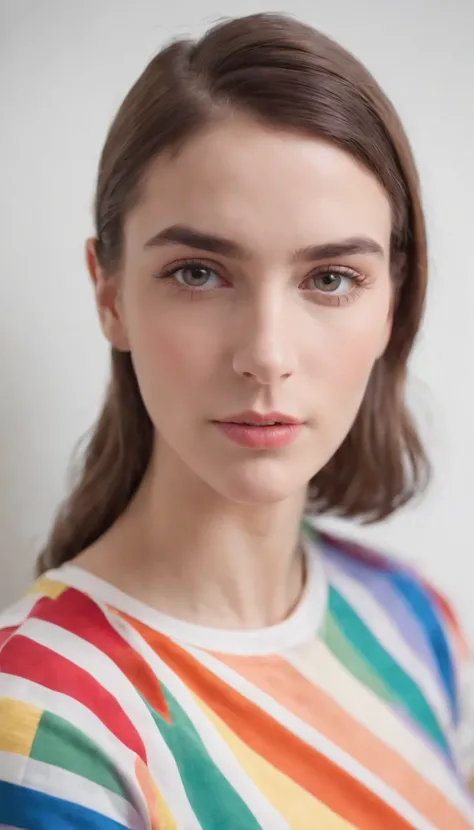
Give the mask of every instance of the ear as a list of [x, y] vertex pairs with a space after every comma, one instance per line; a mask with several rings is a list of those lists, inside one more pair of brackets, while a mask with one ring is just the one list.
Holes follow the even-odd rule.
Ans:
[[120, 298], [117, 279], [110, 275], [107, 275], [98, 260], [96, 250], [96, 238], [89, 238], [86, 243], [86, 260], [89, 273], [93, 284], [96, 304], [103, 333], [112, 346], [121, 351], [130, 351], [124, 322], [120, 307]]
[[385, 323], [381, 331], [381, 336], [380, 345], [377, 356], [378, 359], [383, 356], [388, 345], [392, 334], [397, 298], [396, 292], [392, 287], [389, 306]]

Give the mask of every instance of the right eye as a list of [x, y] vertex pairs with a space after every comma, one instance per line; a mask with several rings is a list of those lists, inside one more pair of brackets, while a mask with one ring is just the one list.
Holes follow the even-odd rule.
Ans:
[[167, 272], [166, 277], [175, 279], [178, 284], [185, 288], [193, 290], [209, 290], [218, 286], [222, 281], [218, 274], [211, 268], [203, 264], [195, 263], [189, 263], [175, 268]]

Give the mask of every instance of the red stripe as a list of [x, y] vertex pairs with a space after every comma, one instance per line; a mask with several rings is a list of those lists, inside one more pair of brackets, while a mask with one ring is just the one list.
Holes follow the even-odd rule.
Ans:
[[423, 584], [426, 590], [436, 605], [440, 614], [449, 627], [455, 639], [456, 645], [459, 651], [459, 656], [463, 659], [470, 659], [470, 649], [459, 621], [452, 607], [447, 599], [438, 589], [428, 582], [423, 579]]
[[0, 650], [2, 646], [15, 631], [18, 630], [19, 626], [9, 626], [11, 627], [4, 628], [0, 630]]
[[430, 583], [423, 579], [423, 585], [434, 601], [438, 605], [439, 609], [449, 622], [452, 627], [458, 632], [460, 633], [460, 629], [458, 621], [449, 602], [441, 592]]
[[53, 601], [45, 597], [35, 605], [33, 614], [35, 618], [43, 620], [65, 629], [90, 643], [110, 658], [139, 692], [168, 723], [170, 716], [160, 682], [148, 664], [115, 629], [99, 606], [89, 596], [72, 588], [70, 588]]
[[6, 643], [0, 654], [0, 671], [31, 681], [51, 690], [68, 696], [79, 702], [96, 715], [99, 719], [118, 739], [146, 762], [146, 752], [142, 741], [137, 731], [115, 698], [94, 679], [92, 675], [52, 650], [36, 642], [21, 634], [17, 634], [10, 641]]
[[382, 570], [386, 570], [389, 566], [389, 560], [382, 554], [370, 548], [361, 545], [349, 539], [336, 537], [331, 534], [324, 532], [320, 532], [319, 535], [322, 541], [340, 552], [356, 559], [363, 564]]

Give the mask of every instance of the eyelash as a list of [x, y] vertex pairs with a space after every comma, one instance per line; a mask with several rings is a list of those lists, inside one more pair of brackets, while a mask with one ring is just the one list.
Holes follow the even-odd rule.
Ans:
[[[329, 292], [319, 291], [315, 288], [310, 292], [324, 298], [323, 302], [329, 305], [338, 306], [349, 303], [359, 296], [368, 280], [367, 276], [346, 266], [336, 265], [325, 265], [315, 270], [304, 279], [301, 284], [328, 272], [349, 278], [354, 284], [354, 288], [347, 294], [336, 295]], [[202, 260], [196, 259], [188, 259], [169, 267], [164, 271], [155, 275], [156, 279], [174, 281], [173, 289], [179, 292], [183, 292], [189, 299], [194, 299], [200, 294], [209, 293], [215, 289], [201, 289], [197, 287], [184, 286], [174, 279], [176, 274], [183, 269], [194, 267], [201, 268], [212, 272], [221, 279], [225, 280], [219, 272], [219, 268], [214, 264], [209, 264]]]

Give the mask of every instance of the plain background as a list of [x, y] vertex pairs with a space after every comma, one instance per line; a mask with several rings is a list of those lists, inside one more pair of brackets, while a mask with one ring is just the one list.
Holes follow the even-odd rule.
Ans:
[[373, 528], [346, 527], [344, 531], [378, 545], [421, 566], [453, 600], [470, 635], [474, 638], [473, 490], [474, 276], [472, 241], [474, 236], [474, 0], [315, 0], [280, 2], [190, 0], [167, 3], [151, 0], [0, 0], [0, 524], [0, 607], [12, 601], [30, 582], [36, 553], [46, 537], [55, 509], [65, 492], [69, 460], [74, 447], [97, 415], [108, 373], [108, 351], [99, 331], [83, 256], [84, 239], [92, 231], [91, 207], [98, 156], [108, 127], [123, 96], [156, 51], [171, 37], [197, 35], [221, 17], [264, 11], [286, 11], [332, 35], [366, 63], [397, 106], [409, 134], [420, 169], [429, 230], [431, 273], [428, 311], [411, 368], [410, 397], [434, 463], [435, 479], [424, 500]]

